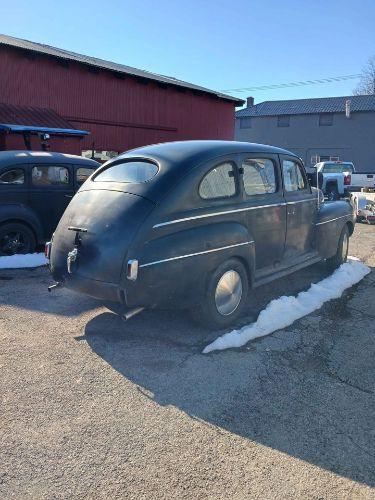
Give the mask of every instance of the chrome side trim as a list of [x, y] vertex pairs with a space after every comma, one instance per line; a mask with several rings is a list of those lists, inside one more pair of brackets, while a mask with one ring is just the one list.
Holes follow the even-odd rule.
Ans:
[[324, 224], [337, 220], [348, 217], [350, 217], [350, 214], [349, 214], [335, 218], [325, 221], [317, 223], [316, 224], [316, 225], [320, 225]]
[[236, 247], [251, 244], [255, 242], [253, 240], [245, 242], [236, 244], [235, 244], [208, 250], [184, 255], [160, 260], [140, 265], [140, 268], [154, 265], [167, 262], [186, 258], [210, 253]]
[[262, 205], [231, 210], [211, 213], [177, 219], [156, 224], [153, 227], [153, 229], [169, 225], [198, 219], [211, 217], [219, 215], [223, 215], [241, 212], [247, 211], [264, 208], [283, 206], [305, 202], [317, 201], [316, 197], [315, 198], [307, 199], [294, 201], [290, 202], [285, 202], [272, 204]]
[[177, 223], [194, 220], [198, 219], [211, 217], [219, 215], [224, 215], [234, 213], [247, 211], [262, 208], [284, 206], [287, 204], [284, 202], [282, 203], [272, 204], [236, 209], [225, 211], [211, 213], [188, 217], [159, 223], [153, 226], [154, 229], [160, 227]]
[[302, 203], [303, 202], [307, 202], [318, 201], [317, 198], [309, 198], [311, 199], [295, 200], [297, 201], [286, 202], [287, 205], [294, 204]]

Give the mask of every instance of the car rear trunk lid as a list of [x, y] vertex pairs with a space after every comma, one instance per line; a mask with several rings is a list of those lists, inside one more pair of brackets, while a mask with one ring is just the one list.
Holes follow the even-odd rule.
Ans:
[[[70, 276], [79, 277], [118, 284], [124, 259], [138, 228], [154, 207], [152, 202], [140, 196], [115, 190], [97, 189], [78, 192], [73, 199], [66, 210], [54, 234], [50, 258], [50, 265], [53, 276], [57, 281], [68, 280]], [[71, 253], [70, 272], [68, 272], [68, 254], [76, 248], [75, 256]]]

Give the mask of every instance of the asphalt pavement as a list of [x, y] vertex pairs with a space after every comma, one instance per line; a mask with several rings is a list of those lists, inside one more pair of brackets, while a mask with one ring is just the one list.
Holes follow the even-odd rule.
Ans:
[[[203, 355], [201, 350], [222, 332], [210, 332], [194, 324], [187, 313], [168, 311], [145, 311], [126, 323], [93, 299], [60, 288], [50, 295], [47, 290], [50, 279], [46, 268], [0, 271], [0, 499], [116, 498], [139, 499], [251, 498], [274, 499], [296, 498], [347, 499], [375, 498], [375, 227], [357, 224], [350, 246], [350, 253], [364, 260], [372, 269], [371, 274], [341, 297], [324, 305], [322, 309], [267, 337], [251, 342], [246, 347]], [[319, 264], [256, 290], [249, 298], [249, 314], [241, 323], [251, 322], [271, 299], [297, 293], [328, 275], [324, 264]]]

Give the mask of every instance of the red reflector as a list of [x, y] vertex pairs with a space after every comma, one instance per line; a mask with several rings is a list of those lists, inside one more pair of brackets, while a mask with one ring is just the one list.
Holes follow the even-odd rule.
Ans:
[[344, 185], [350, 185], [351, 183], [351, 175], [349, 174], [347, 175], [345, 175], [344, 178]]

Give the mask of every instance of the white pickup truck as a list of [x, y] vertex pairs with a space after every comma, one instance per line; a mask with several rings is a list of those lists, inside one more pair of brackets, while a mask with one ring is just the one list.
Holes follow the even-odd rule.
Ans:
[[337, 162], [328, 161], [317, 163], [313, 168], [314, 175], [319, 174], [320, 182], [319, 187], [323, 190], [324, 194], [331, 200], [337, 199], [341, 196], [346, 196], [355, 191], [361, 191], [362, 188], [375, 188], [375, 172], [366, 172], [356, 173], [353, 163], [349, 162]]

